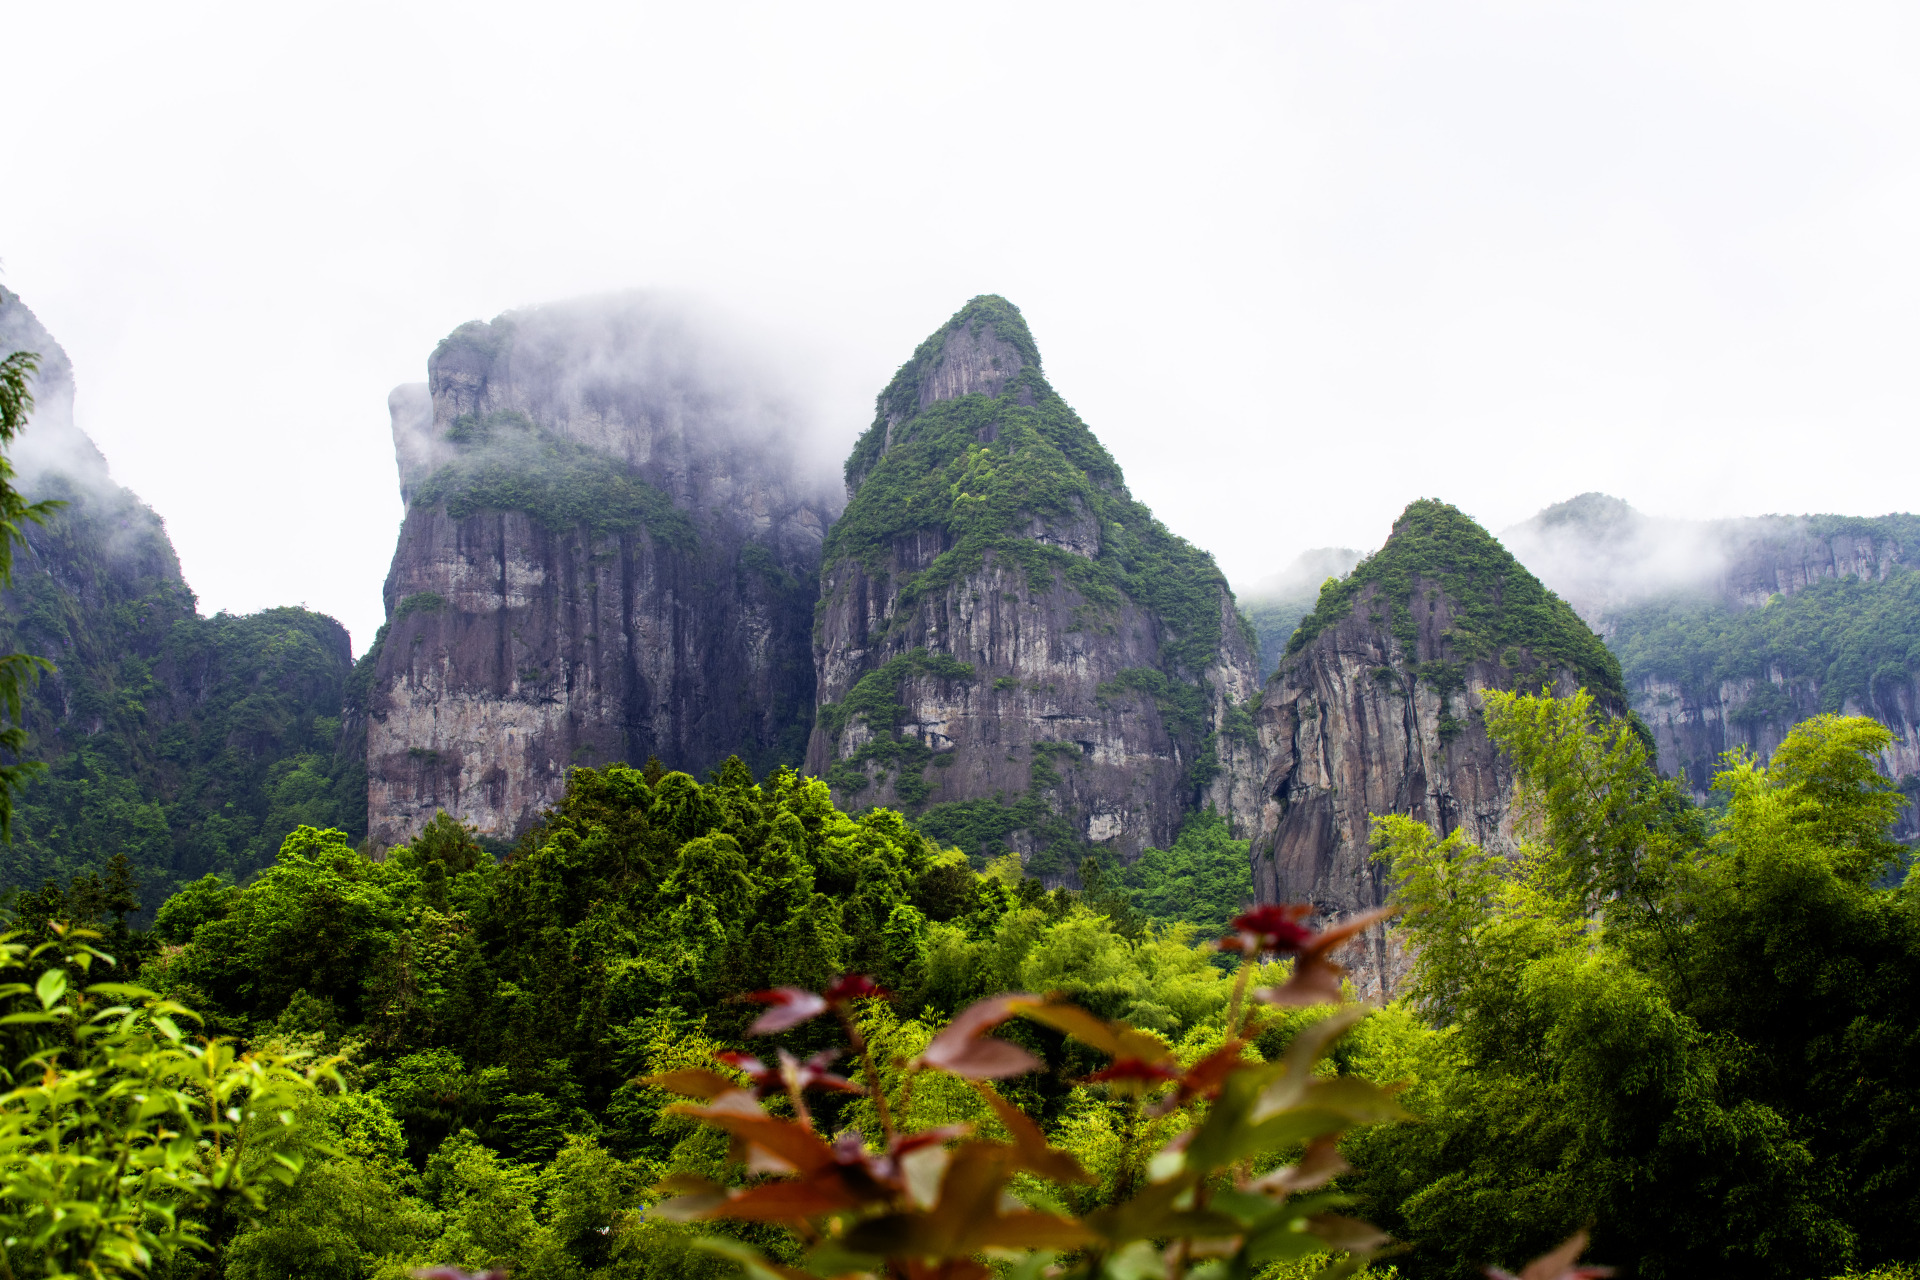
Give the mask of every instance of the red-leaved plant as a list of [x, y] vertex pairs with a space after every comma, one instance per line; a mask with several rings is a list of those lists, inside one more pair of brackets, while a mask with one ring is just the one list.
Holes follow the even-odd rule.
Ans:
[[[1007, 992], [958, 1013], [907, 1069], [957, 1075], [977, 1090], [1009, 1138], [993, 1141], [962, 1126], [897, 1132], [854, 1002], [887, 995], [863, 976], [848, 975], [820, 994], [785, 987], [749, 997], [770, 1006], [749, 1034], [774, 1034], [831, 1011], [842, 1023], [884, 1133], [876, 1146], [854, 1129], [828, 1137], [817, 1132], [806, 1098], [813, 1091], [863, 1088], [827, 1071], [837, 1052], [800, 1061], [782, 1050], [772, 1065], [732, 1052], [718, 1057], [751, 1083], [703, 1067], [664, 1073], [644, 1082], [698, 1100], [670, 1110], [726, 1131], [750, 1179], [732, 1189], [693, 1175], [676, 1175], [659, 1186], [670, 1197], [652, 1211], [670, 1220], [728, 1219], [779, 1224], [793, 1231], [805, 1253], [804, 1270], [789, 1267], [738, 1240], [709, 1238], [703, 1246], [738, 1260], [755, 1280], [889, 1277], [898, 1280], [986, 1280], [996, 1259], [1013, 1280], [1117, 1274], [1178, 1280], [1248, 1280], [1273, 1263], [1332, 1253], [1328, 1277], [1359, 1269], [1391, 1242], [1370, 1224], [1340, 1212], [1349, 1199], [1327, 1185], [1348, 1167], [1335, 1150], [1340, 1134], [1353, 1125], [1405, 1118], [1390, 1090], [1356, 1077], [1322, 1074], [1316, 1067], [1332, 1043], [1366, 1014], [1350, 1004], [1300, 1030], [1278, 1062], [1260, 1062], [1247, 1053], [1261, 1028], [1256, 1005], [1337, 1005], [1343, 1000], [1334, 950], [1390, 912], [1370, 912], [1320, 932], [1307, 926], [1308, 907], [1269, 905], [1240, 916], [1220, 948], [1241, 953], [1222, 1046], [1184, 1069], [1160, 1037], [1051, 997]], [[1120, 1186], [1115, 1202], [1074, 1217], [1046, 1196], [1018, 1193], [1015, 1181], [1083, 1185], [1095, 1180], [990, 1083], [1041, 1067], [1026, 1049], [989, 1033], [1015, 1017], [1041, 1023], [1109, 1056], [1110, 1065], [1088, 1077], [1157, 1117], [1188, 1110], [1193, 1122], [1150, 1158], [1144, 1183]], [[1572, 1267], [1584, 1237], [1529, 1266], [1525, 1280], [1553, 1280], [1601, 1273]], [[1294, 958], [1288, 981], [1247, 993], [1255, 961], [1272, 954]], [[773, 1115], [761, 1101], [784, 1095], [793, 1114]]]

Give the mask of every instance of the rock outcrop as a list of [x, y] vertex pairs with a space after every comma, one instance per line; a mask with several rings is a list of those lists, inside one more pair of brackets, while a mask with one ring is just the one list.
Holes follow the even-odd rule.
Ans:
[[[1484, 848], [1513, 850], [1513, 779], [1478, 715], [1485, 690], [1551, 685], [1561, 693], [1587, 687], [1607, 710], [1625, 712], [1618, 667], [1597, 636], [1479, 526], [1451, 506], [1424, 500], [1408, 506], [1385, 545], [1345, 579], [1324, 588], [1315, 610], [1295, 633], [1254, 719], [1267, 772], [1251, 852], [1258, 901], [1309, 901], [1323, 917], [1346, 916], [1386, 901], [1386, 872], [1371, 858], [1371, 819], [1387, 812], [1413, 816], [1443, 835], [1459, 828]], [[1354, 972], [1364, 995], [1390, 997], [1405, 964], [1378, 926], [1352, 954]]]
[[[1886, 773], [1920, 796], [1920, 658], [1911, 645], [1920, 622], [1920, 517], [1775, 516], [1715, 521], [1664, 520], [1645, 516], [1617, 499], [1589, 493], [1547, 509], [1501, 536], [1517, 555], [1577, 607], [1620, 657], [1631, 704], [1655, 737], [1661, 771], [1684, 780], [1697, 799], [1706, 800], [1723, 752], [1744, 747], [1766, 758], [1798, 722], [1822, 712], [1869, 715], [1884, 722], [1898, 737], [1880, 761]], [[1920, 812], [1910, 807], [1902, 819], [1902, 836], [1920, 835]]]
[[25, 524], [10, 588], [0, 595], [0, 651], [26, 651], [54, 664], [23, 701], [29, 756], [49, 766], [16, 797], [13, 840], [0, 851], [0, 887], [30, 887], [97, 870], [115, 853], [125, 853], [152, 906], [181, 883], [214, 871], [241, 879], [271, 862], [286, 832], [301, 824], [343, 827], [357, 840], [365, 829], [363, 757], [342, 745], [342, 699], [351, 661], [347, 632], [333, 619], [298, 607], [202, 618], [159, 516], [109, 475], [105, 457], [73, 420], [74, 378], [69, 358], [17, 296], [0, 289], [0, 355], [26, 349], [40, 356], [29, 426], [9, 450], [24, 495], [63, 503], [43, 524]]
[[1039, 352], [1017, 308], [991, 296], [974, 299], [922, 344], [878, 398], [876, 418], [847, 461], [848, 508], [827, 538], [814, 643], [818, 705], [807, 768], [828, 778], [841, 804], [901, 807], [932, 835], [978, 854], [1018, 850], [1031, 873], [1056, 882], [1072, 878], [1087, 855], [1131, 858], [1147, 845], [1171, 842], [1185, 817], [1208, 802], [1229, 813], [1257, 788], [1247, 704], [1258, 682], [1251, 642], [1212, 558], [1170, 533], [1129, 495], [1118, 466], [1042, 375]]
[[399, 388], [389, 400], [406, 514], [386, 588], [388, 614], [366, 699], [371, 836], [377, 847], [403, 840], [441, 808], [498, 839], [517, 835], [561, 795], [568, 766], [659, 758], [670, 767], [701, 773], [736, 752], [758, 771], [801, 759], [813, 705], [813, 665], [809, 636], [821, 542], [837, 502], [794, 470], [796, 414], [760, 369], [675, 309], [648, 297], [620, 297], [519, 312], [457, 329], [431, 356], [428, 385]]

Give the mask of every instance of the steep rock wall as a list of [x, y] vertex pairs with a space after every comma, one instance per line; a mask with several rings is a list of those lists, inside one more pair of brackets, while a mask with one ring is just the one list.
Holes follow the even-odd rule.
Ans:
[[800, 760], [812, 714], [813, 670], [808, 631], [822, 539], [835, 505], [793, 469], [794, 411], [766, 388], [767, 377], [680, 314], [646, 298], [622, 298], [518, 313], [458, 330], [432, 356], [427, 388], [399, 388], [390, 401], [402, 491], [409, 505], [385, 591], [389, 617], [366, 693], [371, 829], [376, 846], [402, 841], [441, 808], [497, 838], [514, 837], [560, 795], [568, 766], [659, 758], [670, 767], [701, 773], [737, 753], [758, 771]]
[[[1587, 494], [1557, 505], [1502, 535], [1516, 553], [1578, 607], [1620, 657], [1632, 707], [1654, 733], [1662, 772], [1683, 779], [1698, 800], [1706, 801], [1723, 752], [1744, 747], [1766, 758], [1796, 723], [1823, 712], [1869, 715], [1884, 722], [1898, 737], [1880, 761], [1884, 771], [1920, 798], [1920, 740], [1914, 736], [1920, 664], [1911, 642], [1920, 625], [1920, 517], [1777, 516], [1702, 522], [1654, 519], [1605, 494]], [[1904, 837], [1920, 836], [1920, 814], [1910, 807], [1901, 821]]]
[[1087, 855], [1132, 859], [1144, 846], [1171, 843], [1185, 817], [1205, 802], [1233, 812], [1235, 787], [1250, 793], [1257, 785], [1246, 706], [1258, 680], [1249, 639], [1212, 559], [1169, 534], [1127, 494], [1118, 467], [1042, 377], [1038, 352], [1019, 312], [1001, 298], [977, 298], [928, 339], [879, 398], [875, 422], [848, 461], [849, 509], [828, 540], [814, 640], [819, 709], [808, 757], [809, 770], [828, 778], [842, 804], [899, 806], [931, 834], [981, 855], [1015, 849], [1035, 875], [1069, 880]]
[[[1267, 686], [1255, 720], [1265, 774], [1251, 851], [1257, 900], [1311, 903], [1322, 918], [1345, 917], [1386, 901], [1388, 872], [1371, 858], [1371, 819], [1387, 812], [1412, 816], [1442, 835], [1461, 829], [1483, 848], [1513, 852], [1514, 789], [1510, 769], [1487, 735], [1481, 713], [1485, 691], [1551, 686], [1563, 694], [1585, 686], [1613, 714], [1625, 711], [1617, 669], [1596, 637], [1472, 521], [1443, 503], [1418, 502], [1403, 514], [1387, 544], [1342, 584], [1327, 587]], [[1406, 965], [1384, 928], [1370, 929], [1347, 959], [1363, 996], [1390, 999]]]

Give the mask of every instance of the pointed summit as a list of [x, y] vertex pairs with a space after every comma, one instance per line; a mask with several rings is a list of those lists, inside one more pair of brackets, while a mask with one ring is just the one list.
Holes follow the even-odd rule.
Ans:
[[1039, 381], [1041, 361], [1038, 350], [1019, 308], [997, 295], [977, 295], [924, 341], [877, 398], [875, 422], [857, 443], [845, 466], [849, 497], [892, 444], [895, 430], [933, 405], [975, 393], [997, 399], [1023, 370], [1030, 370], [1032, 380]]
[[1128, 493], [1118, 465], [1042, 375], [1039, 351], [1018, 309], [1000, 297], [974, 298], [922, 343], [877, 399], [875, 419], [847, 462], [850, 503], [826, 539], [815, 647], [819, 708], [808, 760], [845, 805], [902, 807], [930, 833], [979, 854], [1020, 851], [1035, 874], [1070, 879], [1085, 856], [1107, 850], [1129, 859], [1146, 845], [1173, 840], [1184, 816], [1209, 800], [1227, 810], [1225, 787], [1254, 770], [1240, 759], [1246, 745], [1222, 726], [1243, 724], [1257, 674], [1231, 595], [1211, 557], [1171, 533]]
[[[1261, 901], [1309, 901], [1329, 916], [1380, 906], [1385, 896], [1384, 870], [1370, 858], [1371, 818], [1403, 813], [1429, 823], [1442, 836], [1460, 827], [1483, 848], [1512, 851], [1514, 790], [1507, 763], [1490, 741], [1479, 714], [1485, 690], [1551, 685], [1564, 694], [1585, 686], [1605, 710], [1626, 713], [1619, 664], [1570, 606], [1551, 593], [1493, 537], [1456, 507], [1422, 499], [1407, 506], [1387, 542], [1343, 579], [1329, 582], [1291, 640], [1258, 712], [1259, 740], [1268, 747], [1263, 792], [1267, 802], [1252, 847], [1256, 896]], [[1378, 928], [1370, 931], [1357, 975], [1365, 996], [1388, 998], [1405, 963]]]
[[[1325, 585], [1316, 605], [1287, 643], [1287, 659], [1295, 657], [1325, 629], [1347, 620], [1362, 597], [1378, 600], [1373, 609], [1385, 608], [1391, 631], [1411, 661], [1494, 659], [1511, 649], [1528, 653], [1536, 663], [1567, 671], [1598, 697], [1621, 699], [1624, 693], [1618, 661], [1572, 607], [1551, 592], [1494, 537], [1459, 509], [1434, 499], [1420, 499], [1407, 506], [1381, 549], [1360, 562], [1346, 578]], [[1437, 633], [1430, 624], [1438, 613], [1435, 591], [1449, 601], [1449, 623]], [[1428, 596], [1419, 599], [1418, 585], [1425, 584]]]

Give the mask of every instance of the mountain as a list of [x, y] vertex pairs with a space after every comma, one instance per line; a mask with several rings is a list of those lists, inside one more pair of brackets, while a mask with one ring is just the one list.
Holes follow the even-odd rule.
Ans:
[[385, 591], [388, 616], [367, 671], [365, 703], [371, 837], [381, 847], [407, 839], [442, 808], [493, 838], [513, 838], [559, 798], [570, 765], [659, 759], [701, 773], [737, 753], [758, 773], [801, 759], [812, 718], [814, 681], [810, 628], [822, 539], [838, 502], [795, 470], [798, 415], [776, 376], [682, 308], [648, 295], [626, 295], [521, 311], [459, 327], [431, 354], [428, 384], [398, 388], [389, 401], [406, 513]]
[[[1662, 772], [1685, 779], [1698, 798], [1705, 799], [1722, 752], [1742, 746], [1768, 756], [1795, 723], [1821, 712], [1870, 715], [1888, 725], [1899, 739], [1882, 757], [1882, 768], [1912, 796], [1920, 796], [1920, 544], [1920, 516], [1776, 516], [1714, 521], [1664, 520], [1644, 515], [1618, 499], [1591, 492], [1552, 507], [1501, 535], [1506, 544], [1599, 630], [1620, 660], [1632, 706], [1655, 735]], [[1901, 825], [1904, 836], [1920, 835], [1920, 819], [1910, 807]]]
[[1289, 638], [1305, 617], [1313, 612], [1321, 587], [1330, 578], [1345, 577], [1363, 557], [1361, 552], [1348, 548], [1317, 548], [1302, 553], [1284, 569], [1237, 593], [1240, 607], [1252, 625], [1257, 639], [1259, 667], [1263, 680], [1277, 671]]
[[1043, 375], [1039, 351], [1019, 310], [1002, 298], [976, 297], [929, 337], [877, 398], [876, 417], [845, 463], [848, 506], [825, 540], [813, 645], [818, 708], [806, 762], [844, 805], [900, 807], [927, 833], [976, 855], [1018, 850], [1033, 876], [1069, 878], [1086, 855], [1131, 859], [1148, 845], [1169, 846], [1185, 818], [1211, 803], [1226, 814], [1256, 782], [1247, 709], [1257, 681], [1252, 643], [1212, 557], [1171, 533], [1128, 493], [1119, 466]]
[[[1325, 915], [1347, 915], [1385, 901], [1385, 873], [1371, 858], [1371, 816], [1394, 812], [1422, 819], [1443, 835], [1461, 827], [1483, 847], [1512, 850], [1513, 785], [1508, 768], [1488, 738], [1478, 711], [1485, 690], [1552, 687], [1561, 692], [1587, 687], [1606, 710], [1624, 714], [1626, 703], [1619, 665], [1591, 629], [1487, 532], [1451, 505], [1424, 499], [1406, 507], [1386, 543], [1345, 578], [1325, 584], [1314, 609], [1290, 638], [1277, 672], [1266, 684], [1255, 724], [1267, 771], [1252, 846], [1256, 895], [1260, 901], [1307, 901]], [[1365, 994], [1389, 993], [1404, 961], [1389, 951], [1383, 929], [1373, 929], [1354, 968]]]
[[214, 870], [240, 879], [270, 862], [288, 830], [303, 823], [346, 830], [357, 841], [365, 832], [364, 766], [342, 732], [343, 696], [351, 662], [348, 633], [332, 619], [297, 607], [201, 617], [159, 516], [109, 476], [105, 458], [72, 419], [75, 389], [71, 361], [17, 295], [0, 289], [0, 352], [27, 350], [40, 354], [33, 415], [11, 453], [24, 494], [64, 503], [43, 525], [28, 525], [10, 589], [0, 596], [0, 650], [33, 653], [55, 664], [24, 702], [30, 756], [49, 766], [17, 797], [14, 842], [0, 851], [0, 887], [19, 888], [98, 871], [113, 853], [126, 853], [152, 905], [178, 885]]

